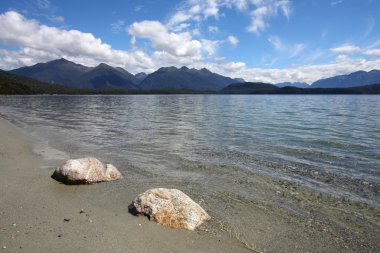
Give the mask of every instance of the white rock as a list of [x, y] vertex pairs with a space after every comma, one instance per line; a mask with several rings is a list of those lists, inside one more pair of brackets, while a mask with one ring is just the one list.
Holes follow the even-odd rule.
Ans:
[[52, 176], [55, 179], [64, 183], [69, 184], [91, 184], [99, 182], [111, 181], [121, 179], [122, 175], [118, 170], [118, 169], [111, 164], [104, 164], [97, 159], [92, 157], [86, 157], [88, 158], [74, 159], [68, 160], [56, 169]]
[[147, 191], [137, 196], [132, 204], [138, 214], [142, 214], [147, 215], [150, 219], [155, 221], [158, 223], [168, 227], [177, 228], [182, 228], [192, 230], [201, 225], [205, 221], [210, 219], [210, 216], [196, 203], [189, 197], [180, 190], [175, 189], [155, 188]]

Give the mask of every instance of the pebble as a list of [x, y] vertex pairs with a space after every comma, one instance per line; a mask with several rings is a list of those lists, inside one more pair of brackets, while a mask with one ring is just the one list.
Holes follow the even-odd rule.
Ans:
[[3, 245], [3, 249], [6, 249], [8, 247], [4, 246]]
[[16, 223], [13, 223], [12, 226], [15, 227], [16, 227]]
[[71, 220], [67, 218], [64, 218], [65, 223], [66, 222], [69, 222]]
[[59, 234], [58, 237], [62, 237], [62, 234]]
[[85, 212], [82, 208], [79, 213], [81, 214], [85, 213]]

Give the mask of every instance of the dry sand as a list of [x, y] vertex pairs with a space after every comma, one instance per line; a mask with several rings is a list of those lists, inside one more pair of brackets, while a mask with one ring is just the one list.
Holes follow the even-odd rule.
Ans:
[[[225, 232], [211, 233], [205, 227], [193, 232], [165, 228], [150, 221], [143, 217], [135, 217], [128, 213], [128, 206], [135, 196], [135, 191], [125, 186], [125, 199], [116, 199], [112, 191], [108, 191], [109, 183], [83, 186], [68, 186], [61, 184], [50, 178], [54, 168], [42, 168], [43, 162], [42, 158], [32, 152], [32, 144], [28, 138], [20, 133], [17, 128], [0, 118], [0, 252], [7, 252], [251, 252]], [[95, 190], [102, 195], [98, 198], [91, 193]]]

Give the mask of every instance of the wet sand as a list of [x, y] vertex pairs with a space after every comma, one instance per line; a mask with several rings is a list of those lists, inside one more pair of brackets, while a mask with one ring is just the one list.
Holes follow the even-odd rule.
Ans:
[[[43, 159], [32, 152], [32, 143], [13, 126], [0, 118], [0, 215], [0, 247], [7, 247], [3, 251], [16, 252], [380, 252], [380, 211], [379, 207], [318, 193], [302, 186], [255, 172], [232, 167], [199, 164], [185, 160], [179, 162], [182, 169], [181, 173], [188, 173], [187, 180], [175, 179], [175, 170], [172, 177], [166, 177], [151, 171], [124, 164], [114, 164], [121, 168], [125, 178], [119, 181], [88, 186], [65, 186], [51, 179], [54, 168], [46, 165]], [[134, 217], [128, 213], [128, 206], [138, 193], [153, 187], [177, 188], [185, 192], [203, 207], [214, 218], [196, 231], [192, 232], [165, 228], [150, 221], [143, 217]]]
[[123, 199], [115, 198], [113, 191], [108, 191], [109, 183], [86, 186], [67, 186], [54, 181], [50, 177], [54, 169], [42, 169], [42, 158], [32, 153], [32, 143], [14, 127], [0, 118], [0, 251], [5, 252], [251, 252], [239, 242], [229, 236], [227, 232], [223, 232], [216, 234], [209, 233], [205, 227], [193, 232], [165, 228], [142, 217], [135, 217], [128, 213], [128, 206], [135, 196], [136, 190], [126, 185], [124, 187]]

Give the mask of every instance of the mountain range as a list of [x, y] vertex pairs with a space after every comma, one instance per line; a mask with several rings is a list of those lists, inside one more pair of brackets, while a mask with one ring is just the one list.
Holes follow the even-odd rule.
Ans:
[[[231, 84], [240, 83], [246, 83], [242, 78], [231, 78], [214, 73], [204, 68], [199, 70], [192, 68], [183, 67], [179, 68], [173, 67], [163, 67], [150, 74], [142, 72], [135, 75], [120, 67], [113, 67], [106, 64], [102, 63], [95, 67], [89, 67], [66, 60], [63, 58], [48, 62], [20, 68], [9, 71], [10, 73], [32, 78], [48, 84], [59, 84], [74, 88], [89, 89], [112, 89], [145, 90], [178, 90], [209, 91], [213, 92], [222, 90]], [[341, 88], [357, 86], [362, 86], [380, 83], [380, 70], [373, 70], [368, 72], [364, 71], [359, 71], [346, 75], [341, 75], [319, 80], [310, 85], [302, 82], [287, 82], [275, 84], [279, 88], [290, 86], [300, 88]]]
[[154, 72], [148, 75], [142, 72], [135, 75], [120, 67], [115, 68], [103, 63], [95, 67], [87, 67], [67, 60], [63, 58], [45, 63], [39, 63], [35, 65], [11, 70], [10, 73], [28, 77], [50, 84], [59, 84], [76, 88], [114, 88], [137, 89], [153, 90], [154, 89], [181, 89], [204, 90], [217, 91], [233, 83], [245, 81], [242, 79], [234, 79], [211, 72], [204, 68], [200, 70], [183, 67], [182, 68], [170, 67], [161, 68]]
[[271, 84], [263, 83], [252, 83], [248, 82], [231, 84], [219, 91], [204, 91], [188, 89], [175, 89], [171, 88], [163, 89], [129, 89], [109, 87], [98, 88], [96, 89], [90, 88], [84, 89], [76, 88], [55, 84], [49, 84], [30, 78], [13, 74], [0, 70], [0, 94], [11, 95], [19, 94], [20, 95], [45, 94], [380, 94], [380, 84], [376, 84], [358, 87], [342, 88], [299, 88], [290, 86], [286, 86], [281, 88]]
[[358, 86], [362, 86], [374, 84], [379, 84], [380, 82], [380, 70], [372, 70], [368, 72], [364, 71], [359, 71], [346, 75], [341, 75], [324, 79], [319, 80], [311, 84], [310, 88], [342, 88]]

